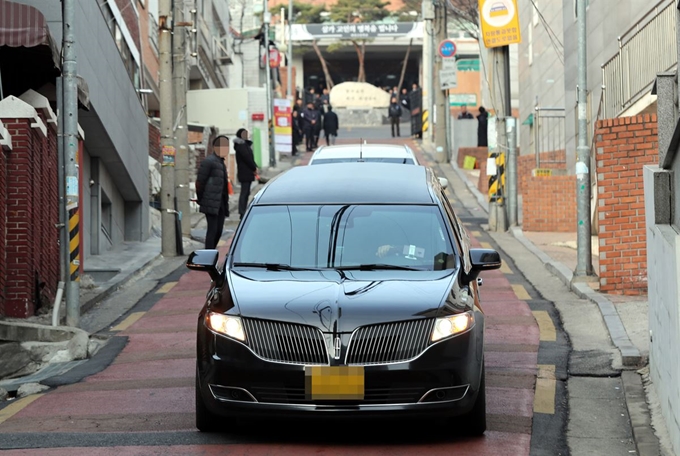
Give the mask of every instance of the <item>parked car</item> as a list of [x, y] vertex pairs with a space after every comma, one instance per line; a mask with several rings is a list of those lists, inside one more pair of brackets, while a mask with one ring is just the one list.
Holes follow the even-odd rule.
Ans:
[[212, 279], [205, 305], [198, 316], [196, 384], [196, 427], [202, 431], [227, 430], [225, 418], [309, 416], [420, 416], [459, 420], [457, 427], [479, 436], [486, 430], [484, 364], [484, 317], [479, 302], [480, 272], [501, 267], [500, 255], [493, 249], [470, 249], [469, 238], [432, 171], [427, 167], [366, 163], [343, 163], [331, 167], [296, 167], [271, 180], [256, 195], [237, 230], [227, 256], [220, 266], [218, 250], [193, 251], [187, 262], [188, 269], [208, 272]]
[[[310, 159], [308, 165], [330, 164], [354, 162], [373, 162], [414, 165], [422, 165], [418, 160], [412, 149], [406, 145], [384, 144], [373, 144], [360, 143], [356, 144], [327, 146], [321, 146], [314, 153]], [[442, 187], [447, 188], [449, 181], [445, 178], [438, 178]]]

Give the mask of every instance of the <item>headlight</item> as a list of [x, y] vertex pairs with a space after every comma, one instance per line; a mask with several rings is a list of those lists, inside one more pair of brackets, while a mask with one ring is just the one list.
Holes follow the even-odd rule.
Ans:
[[209, 312], [206, 318], [207, 326], [214, 331], [240, 341], [245, 341], [245, 333], [243, 327], [242, 322], [240, 317], [223, 315], [218, 313]]
[[474, 318], [472, 313], [468, 312], [464, 313], [442, 318], [436, 319], [431, 338], [432, 343], [445, 338], [450, 337], [463, 332], [471, 328], [474, 324]]

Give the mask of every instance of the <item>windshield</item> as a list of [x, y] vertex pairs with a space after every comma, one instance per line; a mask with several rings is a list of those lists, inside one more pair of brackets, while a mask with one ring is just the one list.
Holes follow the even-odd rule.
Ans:
[[268, 265], [273, 269], [282, 269], [273, 265], [296, 268], [341, 268], [394, 269], [405, 268], [429, 271], [451, 269], [457, 267], [457, 260], [438, 206], [396, 205], [327, 205], [319, 206], [306, 205], [302, 206], [257, 206], [252, 208], [241, 232], [233, 247], [233, 257], [234, 267], [243, 266]]
[[392, 163], [397, 164], [406, 164], [415, 165], [414, 159], [408, 158], [379, 157], [366, 157], [362, 158], [356, 157], [349, 157], [345, 158], [320, 158], [312, 160], [311, 163], [313, 165], [322, 164], [343, 163], [358, 162], [360, 161], [367, 162]]

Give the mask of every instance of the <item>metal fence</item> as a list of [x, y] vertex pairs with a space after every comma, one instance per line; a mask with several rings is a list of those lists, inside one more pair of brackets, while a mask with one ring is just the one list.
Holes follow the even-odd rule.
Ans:
[[602, 65], [602, 79], [605, 92], [603, 118], [613, 118], [618, 116], [650, 89], [655, 80], [657, 74], [672, 69], [677, 63], [676, 20], [676, 12], [675, 1], [663, 0], [651, 10], [635, 25], [618, 38], [619, 49], [616, 55]]
[[534, 117], [534, 145], [536, 160], [536, 167], [541, 169], [541, 164], [554, 163], [564, 163], [564, 161], [549, 160], [541, 160], [540, 153], [561, 151], [565, 149], [565, 108], [553, 107], [544, 107], [536, 106]]

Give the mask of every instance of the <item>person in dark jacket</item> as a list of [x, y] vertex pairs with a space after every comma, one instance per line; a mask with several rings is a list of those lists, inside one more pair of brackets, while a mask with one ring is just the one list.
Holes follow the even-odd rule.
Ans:
[[200, 212], [205, 214], [207, 223], [207, 231], [205, 241], [205, 249], [215, 249], [223, 233], [225, 218], [229, 216], [228, 173], [224, 161], [229, 155], [229, 138], [220, 134], [212, 141], [213, 152], [201, 161], [197, 175], [196, 186], [197, 200], [200, 207]]
[[402, 114], [402, 109], [395, 96], [391, 97], [391, 103], [388, 109], [388, 117], [390, 118], [392, 137], [400, 136], [400, 118]]
[[306, 147], [307, 152], [313, 151], [316, 147], [314, 140], [316, 130], [320, 120], [320, 113], [314, 107], [314, 105], [311, 101], [302, 112], [302, 123], [304, 135], [305, 135]]
[[298, 110], [293, 110], [292, 115], [292, 145], [293, 143], [292, 151], [292, 155], [297, 155], [297, 147], [301, 144], [302, 140], [303, 134], [301, 123], [302, 119]]
[[335, 140], [338, 134], [339, 124], [339, 120], [337, 114], [333, 112], [332, 108], [329, 104], [327, 107], [327, 111], [323, 119], [323, 127], [325, 135], [326, 143], [328, 145], [335, 145]]
[[252, 184], [255, 179], [255, 176], [258, 170], [253, 154], [252, 143], [248, 138], [248, 131], [242, 128], [238, 130], [234, 139], [234, 148], [236, 157], [237, 173], [237, 177], [240, 184], [240, 193], [238, 210], [241, 219], [246, 212]]
[[483, 106], [480, 106], [479, 111], [479, 115], [477, 116], [478, 122], [478, 147], [488, 147], [488, 113]]

